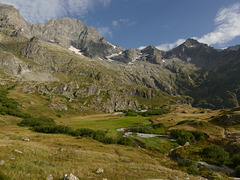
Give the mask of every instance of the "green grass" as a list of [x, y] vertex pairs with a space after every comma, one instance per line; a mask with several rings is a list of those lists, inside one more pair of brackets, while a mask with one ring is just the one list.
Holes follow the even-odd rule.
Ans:
[[157, 137], [153, 137], [155, 138], [139, 138], [139, 140], [145, 144], [145, 146], [147, 149], [156, 150], [163, 154], [166, 154], [167, 153], [172, 149], [178, 146], [178, 144], [174, 142], [172, 142], [169, 140]]
[[125, 117], [121, 118], [112, 116], [107, 116], [109, 117], [105, 117], [105, 119], [100, 118], [100, 119], [90, 119], [84, 119], [81, 117], [75, 117], [67, 119], [61, 119], [57, 120], [58, 125], [59, 124], [66, 125], [70, 126], [74, 128], [88, 128], [96, 130], [99, 130], [108, 131], [109, 136], [110, 135], [116, 135], [117, 133], [116, 129], [121, 128], [125, 128], [136, 125], [141, 124], [149, 124], [148, 118], [146, 117]]

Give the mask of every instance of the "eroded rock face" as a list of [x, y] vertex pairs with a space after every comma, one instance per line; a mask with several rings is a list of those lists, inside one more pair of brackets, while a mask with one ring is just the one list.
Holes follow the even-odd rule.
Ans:
[[82, 88], [78, 90], [74, 93], [74, 96], [78, 98], [81, 97], [79, 98], [84, 98], [94, 95], [100, 95], [100, 93], [101, 89], [97, 86], [93, 84]]
[[50, 106], [51, 109], [62, 111], [64, 110], [65, 111], [69, 110], [68, 109], [67, 105], [63, 104], [56, 104], [52, 103]]

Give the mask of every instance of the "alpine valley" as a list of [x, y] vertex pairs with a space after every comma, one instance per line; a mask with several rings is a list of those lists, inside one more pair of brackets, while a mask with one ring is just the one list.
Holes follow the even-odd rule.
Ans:
[[0, 4], [0, 162], [0, 179], [84, 179], [182, 179], [225, 179], [240, 176], [240, 110], [239, 106], [240, 98], [240, 45], [221, 50], [209, 46], [192, 39], [187, 39], [183, 44], [169, 51], [162, 51], [151, 45], [143, 49], [126, 49], [111, 44], [104, 39], [95, 28], [86, 26], [79, 20], [69, 18], [53, 19], [44, 24], [29, 24], [13, 6]]

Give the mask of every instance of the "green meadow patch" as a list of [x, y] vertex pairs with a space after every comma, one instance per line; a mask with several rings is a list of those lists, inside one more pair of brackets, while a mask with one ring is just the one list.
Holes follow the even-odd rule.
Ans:
[[65, 119], [61, 119], [57, 120], [57, 123], [60, 124], [67, 125], [74, 128], [89, 128], [93, 129], [98, 130], [108, 131], [108, 135], [114, 136], [117, 135], [117, 131], [116, 130], [120, 128], [126, 128], [132, 126], [149, 124], [148, 118], [146, 117], [134, 116], [136, 117], [119, 117], [109, 116], [108, 118], [104, 119], [85, 119], [81, 117], [83, 116], [78, 116], [80, 117], [76, 117]]

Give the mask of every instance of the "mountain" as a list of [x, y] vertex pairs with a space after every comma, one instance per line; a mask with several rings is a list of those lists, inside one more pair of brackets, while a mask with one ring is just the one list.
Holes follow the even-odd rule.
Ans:
[[64, 102], [63, 104], [80, 109], [88, 108], [101, 111], [112, 112], [117, 110], [130, 109], [159, 106], [174, 103], [187, 103], [196, 106], [215, 109], [220, 108], [229, 108], [238, 106], [240, 99], [240, 51], [239, 46], [231, 47], [224, 50], [218, 50], [192, 39], [188, 39], [181, 45], [169, 51], [162, 51], [151, 45], [141, 50], [137, 49], [125, 49], [119, 46], [112, 45], [103, 38], [95, 28], [86, 26], [80, 20], [68, 18], [52, 19], [48, 22], [44, 24], [31, 24], [24, 20], [18, 11], [12, 6], [0, 4], [0, 60], [1, 80], [2, 84], [13, 84], [16, 88], [28, 93], [37, 93], [46, 95], [50, 97], [50, 107], [57, 107], [52, 97], [58, 96]]

